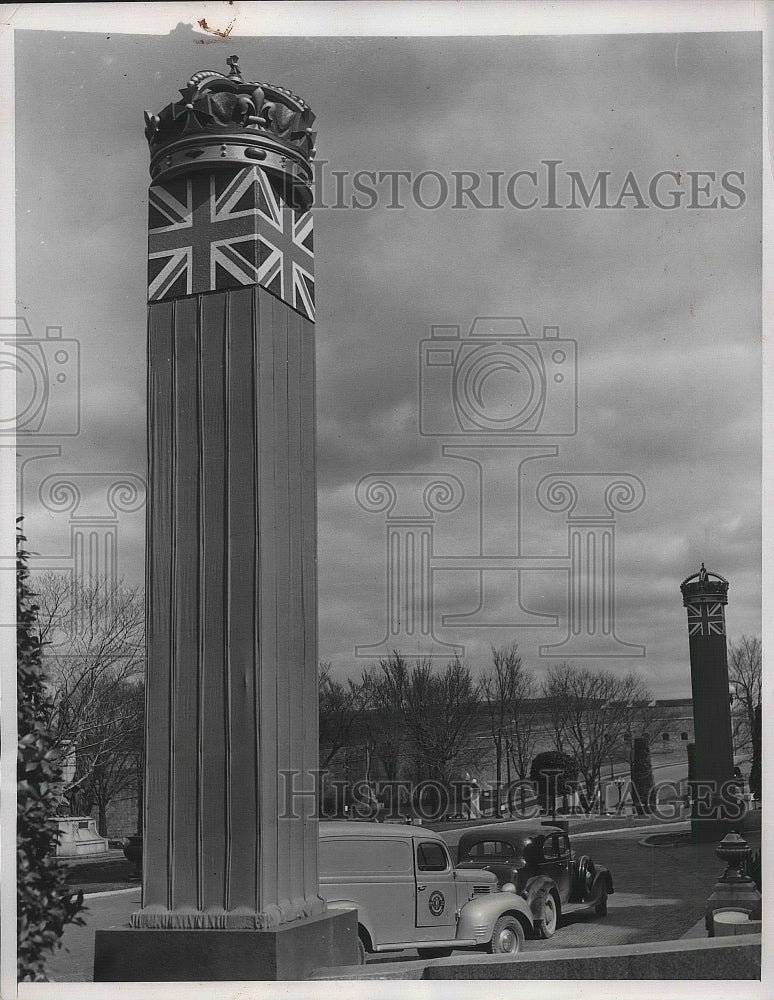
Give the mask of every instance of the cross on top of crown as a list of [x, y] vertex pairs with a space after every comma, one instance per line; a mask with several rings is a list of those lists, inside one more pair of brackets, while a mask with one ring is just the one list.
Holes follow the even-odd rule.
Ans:
[[239, 57], [236, 54], [228, 57], [226, 61], [228, 66], [230, 67], [229, 78], [239, 82], [242, 82], [241, 74], [238, 68]]

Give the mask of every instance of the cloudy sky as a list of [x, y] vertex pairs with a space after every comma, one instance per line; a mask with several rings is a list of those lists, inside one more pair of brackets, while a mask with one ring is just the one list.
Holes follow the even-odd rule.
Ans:
[[[80, 433], [55, 437], [73, 415], [66, 399], [33, 442], [59, 446], [61, 454], [28, 462], [23, 473], [29, 545], [51, 566], [69, 551], [69, 514], [42, 507], [39, 488], [50, 475], [85, 474], [83, 511], [104, 512], [105, 474], [145, 473], [145, 270], [147, 163], [142, 111], [162, 109], [197, 69], [226, 70], [225, 57], [236, 52], [246, 78], [280, 84], [304, 96], [317, 114], [319, 204], [316, 215], [320, 654], [346, 676], [364, 667], [354, 648], [379, 643], [386, 635], [385, 513], [363, 511], [354, 493], [361, 478], [378, 473], [404, 488], [408, 473], [456, 475], [465, 492], [458, 509], [434, 515], [434, 555], [468, 557], [485, 554], [514, 555], [519, 517], [521, 554], [540, 560], [568, 555], [567, 515], [539, 506], [536, 488], [545, 475], [597, 473], [637, 476], [646, 499], [636, 510], [616, 515], [616, 631], [620, 641], [646, 647], [643, 657], [577, 661], [640, 671], [657, 697], [690, 693], [685, 617], [678, 584], [704, 562], [731, 580], [727, 618], [730, 636], [760, 632], [760, 438], [761, 42], [758, 33], [480, 38], [242, 38], [202, 45], [202, 36], [182, 25], [168, 37], [16, 32], [18, 310], [39, 340], [50, 325], [80, 342]], [[461, 346], [425, 393], [426, 414], [448, 435], [420, 435], [420, 345], [435, 325], [460, 326], [463, 337], [478, 317], [522, 317], [546, 379], [544, 425], [502, 440], [502, 448], [475, 451], [450, 399]], [[515, 604], [515, 575], [501, 570], [482, 577], [470, 562], [434, 574], [435, 647], [407, 641], [407, 652], [443, 652], [443, 643], [460, 645], [476, 670], [487, 663], [490, 645], [515, 641], [538, 674], [549, 663], [538, 647], [561, 642], [567, 631], [567, 573], [542, 567], [521, 577], [521, 602], [531, 613], [558, 615], [557, 627], [527, 627]], [[546, 325], [577, 345], [577, 433], [551, 436], [569, 418], [541, 334]], [[143, 512], [120, 515], [120, 571], [130, 583], [143, 575]], [[480, 403], [502, 417], [523, 387], [524, 369], [496, 372], [483, 386]], [[351, 186], [358, 171], [427, 173], [419, 188], [401, 180], [395, 209], [389, 180], [358, 196]], [[608, 208], [571, 208], [571, 171], [589, 188], [606, 171]], [[455, 207], [455, 171], [480, 175], [479, 203]], [[556, 450], [523, 466], [521, 510], [515, 500], [514, 470], [532, 445]], [[443, 617], [473, 612], [484, 599], [484, 628], [444, 623]], [[548, 160], [557, 162], [556, 208], [549, 208]], [[649, 183], [667, 170], [654, 191], [663, 205], [682, 192], [679, 208], [658, 208]], [[480, 457], [485, 504], [482, 508], [478, 466], [442, 448]]]

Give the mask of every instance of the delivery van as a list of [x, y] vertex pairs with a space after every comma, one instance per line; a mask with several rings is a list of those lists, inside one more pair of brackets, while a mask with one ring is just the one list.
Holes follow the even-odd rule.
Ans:
[[367, 952], [383, 952], [416, 949], [422, 958], [447, 956], [455, 949], [478, 949], [492, 953], [515, 954], [523, 949], [525, 937], [534, 931], [532, 912], [524, 899], [509, 885], [499, 890], [496, 877], [489, 871], [467, 871], [455, 868], [444, 840], [437, 834], [418, 826], [350, 821], [322, 821], [319, 826], [319, 861], [320, 893], [331, 909], [357, 909], [361, 962]]

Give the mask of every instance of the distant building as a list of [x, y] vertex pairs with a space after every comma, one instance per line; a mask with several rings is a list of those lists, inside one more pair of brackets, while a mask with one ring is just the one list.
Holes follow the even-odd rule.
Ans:
[[[346, 745], [339, 750], [328, 764], [331, 779], [339, 781], [384, 780], [415, 777], [407, 741], [403, 739], [399, 719], [366, 713], [353, 727]], [[687, 759], [687, 743], [694, 741], [694, 731], [691, 698], [659, 699], [650, 704], [659, 723], [651, 729], [651, 754], [655, 762], [667, 764], [672, 757], [677, 762]], [[460, 778], [469, 771], [482, 786], [495, 781], [496, 773], [493, 743], [486, 706], [480, 706], [471, 725], [466, 744], [468, 759], [460, 763]], [[534, 754], [554, 748], [554, 734], [546, 699], [535, 699], [533, 704], [536, 710], [536, 736]], [[627, 763], [630, 740], [622, 747], [619, 743], [613, 754], [613, 763], [618, 773], [621, 763]], [[507, 781], [507, 765], [502, 763], [502, 780]], [[321, 759], [327, 757], [326, 748], [322, 746]], [[511, 768], [511, 779], [516, 780], [516, 775]]]

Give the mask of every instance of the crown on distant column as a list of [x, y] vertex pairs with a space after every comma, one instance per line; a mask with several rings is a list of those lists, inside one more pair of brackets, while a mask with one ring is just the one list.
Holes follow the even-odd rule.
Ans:
[[227, 61], [230, 68], [228, 76], [213, 70], [195, 72], [180, 92], [182, 99], [167, 106], [157, 115], [145, 110], [146, 134], [151, 154], [150, 172], [154, 182], [203, 168], [243, 166], [258, 162], [285, 185], [288, 200], [298, 207], [309, 208], [311, 204], [312, 160], [315, 154], [314, 114], [306, 103], [287, 89], [273, 85], [244, 81], [238, 67], [238, 56], [230, 56]]
[[729, 580], [717, 573], [707, 570], [702, 562], [701, 569], [684, 580], [680, 586], [684, 599], [684, 605], [705, 595], [722, 603], [727, 603], [727, 594], [729, 586]]

